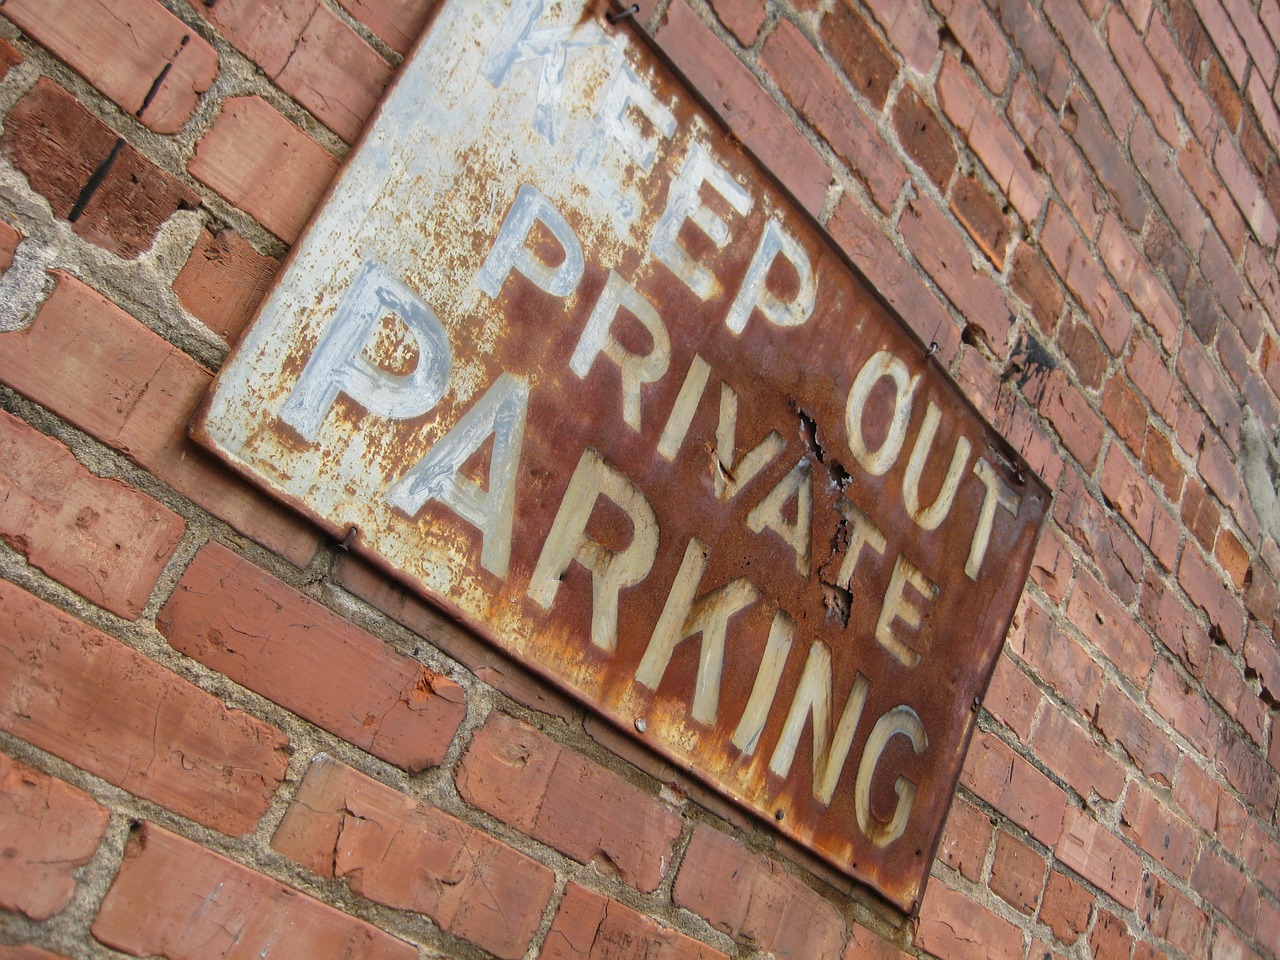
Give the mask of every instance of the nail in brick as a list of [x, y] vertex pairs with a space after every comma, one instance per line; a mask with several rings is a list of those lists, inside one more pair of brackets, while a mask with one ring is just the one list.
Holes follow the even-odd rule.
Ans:
[[146, 822], [129, 837], [120, 869], [91, 928], [98, 942], [136, 956], [155, 956], [173, 960], [222, 960], [233, 957], [264, 957], [269, 954], [313, 960], [417, 960], [418, 949], [376, 928], [196, 844]]
[[235, 836], [250, 832], [265, 811], [285, 772], [286, 740], [278, 730], [226, 705], [139, 653], [6, 582], [0, 580], [0, 648], [11, 668], [0, 674], [0, 728], [119, 787], [209, 827]]
[[314, 759], [303, 783], [272, 841], [272, 847], [320, 876], [346, 879], [355, 893], [386, 906], [425, 914], [445, 932], [461, 937], [506, 960], [524, 957], [556, 882], [551, 871], [488, 836], [438, 810], [424, 805], [323, 755]]
[[383, 643], [214, 542], [201, 549], [157, 618], [157, 626], [172, 646], [376, 756], [414, 773], [440, 763], [466, 710], [463, 691], [456, 683], [399, 654]]
[[[41, 77], [7, 114], [0, 149], [27, 178], [33, 189], [47, 198], [56, 216], [68, 219], [97, 171], [119, 143], [117, 135], [92, 115], [68, 93], [48, 78]], [[78, 235], [122, 257], [133, 258], [150, 248], [161, 226], [178, 210], [197, 207], [200, 198], [126, 144], [118, 147], [119, 155], [103, 175], [100, 186], [84, 202], [73, 228]]]
[[0, 754], [0, 865], [0, 909], [16, 911], [35, 921], [42, 921], [65, 909], [75, 892], [77, 870], [90, 860], [104, 835], [109, 817], [108, 811], [78, 789]]

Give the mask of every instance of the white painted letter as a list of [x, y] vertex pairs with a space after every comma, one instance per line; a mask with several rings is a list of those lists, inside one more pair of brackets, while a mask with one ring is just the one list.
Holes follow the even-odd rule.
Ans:
[[874, 524], [866, 514], [846, 499], [842, 498], [836, 505], [849, 525], [848, 545], [838, 575], [838, 585], [849, 590], [863, 547], [869, 547], [878, 554], [883, 555], [887, 546], [886, 537]]
[[1012, 490], [999, 478], [986, 460], [979, 457], [972, 472], [977, 475], [985, 487], [985, 494], [964, 571], [972, 580], [976, 580], [988, 547], [997, 505], [1016, 517], [1020, 503], [1020, 498], [1016, 498]]
[[783, 609], [778, 609], [773, 618], [765, 650], [762, 657], [748, 702], [732, 737], [733, 744], [746, 755], [751, 755], [755, 751], [773, 705], [780, 680], [793, 643], [795, 627], [795, 622]]
[[897, 558], [883, 602], [875, 633], [876, 640], [905, 667], [914, 668], [920, 660], [920, 654], [899, 638], [893, 631], [894, 620], [900, 620], [913, 628], [918, 628], [922, 619], [922, 610], [905, 597], [904, 588], [908, 583], [927, 600], [935, 599], [939, 588], [925, 577], [905, 556], [900, 554]]
[[920, 753], [929, 745], [921, 719], [911, 707], [900, 705], [886, 712], [876, 723], [864, 748], [855, 785], [855, 810], [859, 827], [875, 846], [884, 847], [900, 837], [905, 830], [916, 792], [916, 785], [901, 775], [896, 779], [894, 790], [898, 799], [892, 818], [887, 822], [881, 821], [872, 813], [870, 800], [871, 782], [885, 747], [892, 737], [900, 734], [908, 738], [916, 754]]
[[[807, 458], [802, 458], [782, 480], [751, 510], [746, 519], [748, 527], [757, 534], [768, 528], [778, 535], [796, 553], [796, 570], [802, 576], [808, 576], [810, 569], [810, 554], [812, 499], [811, 466]], [[793, 524], [786, 519], [783, 509], [794, 497], [796, 501], [796, 519]]]
[[[576, 561], [591, 572], [593, 580], [592, 641], [599, 648], [611, 652], [616, 648], [619, 594], [622, 589], [640, 583], [648, 575], [656, 555], [659, 537], [657, 521], [652, 507], [639, 489], [621, 472], [603, 460], [597, 451], [589, 447], [584, 451], [574, 472], [545, 542], [528, 589], [528, 595], [545, 610], [554, 602], [563, 573]], [[632, 525], [632, 539], [625, 548], [615, 551], [589, 538], [586, 527], [599, 496], [606, 497], [627, 515]]]
[[[886, 349], [877, 353], [866, 362], [856, 378], [847, 399], [846, 412], [846, 429], [849, 448], [862, 467], [873, 476], [881, 476], [893, 466], [902, 448], [911, 412], [913, 394], [918, 382], [918, 377], [911, 377], [904, 362]], [[886, 435], [879, 449], [873, 452], [867, 449], [862, 428], [865, 406], [872, 389], [879, 380], [887, 376], [893, 383], [896, 391], [893, 410]]]
[[[336, 397], [342, 392], [374, 414], [393, 419], [408, 419], [430, 411], [442, 398], [448, 386], [452, 359], [447, 332], [429, 306], [415, 293], [374, 260], [364, 262], [309, 359], [279, 416], [309, 441], [313, 440]], [[400, 376], [386, 371], [364, 356], [365, 347], [384, 317], [390, 313], [406, 326], [417, 352], [416, 365], [412, 372]]]
[[[726, 316], [726, 325], [735, 334], [742, 333], [754, 309], [758, 308], [767, 320], [777, 326], [794, 326], [804, 324], [811, 316], [815, 305], [817, 282], [808, 257], [801, 245], [787, 234], [777, 220], [770, 218], [740, 288]], [[797, 271], [799, 287], [794, 300], [784, 302], [769, 290], [766, 281], [772, 265], [780, 253]]]
[[[524, 184], [519, 188], [514, 202], [477, 277], [479, 288], [491, 298], [496, 298], [511, 270], [515, 269], [544, 291], [563, 298], [575, 290], [584, 272], [584, 257], [581, 245], [568, 222], [543, 194], [530, 184]], [[525, 246], [535, 220], [549, 230], [564, 251], [564, 260], [556, 267], [549, 266], [534, 256]]]
[[[517, 473], [521, 452], [529, 391], [527, 384], [505, 372], [443, 438], [386, 494], [388, 503], [414, 517], [429, 500], [437, 500], [480, 531], [483, 544], [481, 566], [502, 579], [508, 575]], [[466, 462], [492, 434], [494, 438], [486, 491], [460, 473]]]
[[947, 516], [952, 506], [971, 448], [969, 439], [958, 435], [949, 467], [937, 497], [929, 507], [922, 508], [919, 501], [919, 484], [941, 417], [939, 409], [931, 400], [928, 405], [925, 417], [908, 462], [903, 481], [903, 495], [906, 511], [913, 521], [923, 530], [935, 530]]

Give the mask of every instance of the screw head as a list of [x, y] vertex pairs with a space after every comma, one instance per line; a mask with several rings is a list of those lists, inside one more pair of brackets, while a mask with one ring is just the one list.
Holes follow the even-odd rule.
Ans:
[[635, 719], [634, 724], [637, 731], [643, 734], [647, 729], [647, 722], [645, 718], [641, 717]]

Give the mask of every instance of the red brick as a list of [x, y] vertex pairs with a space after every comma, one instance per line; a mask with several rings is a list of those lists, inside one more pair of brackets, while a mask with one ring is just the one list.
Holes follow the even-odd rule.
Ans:
[[1200, 250], [1200, 269], [1226, 315], [1239, 332], [1250, 351], [1256, 349], [1260, 340], [1264, 323], [1270, 326], [1270, 321], [1260, 309], [1252, 291], [1246, 289], [1237, 266], [1239, 257], [1227, 250], [1217, 235], [1211, 232], [1204, 235]]
[[[832, 176], [825, 162], [750, 71], [734, 55], [696, 15], [685, 0], [677, 0], [669, 6], [656, 36], [657, 43], [736, 135], [787, 188], [804, 208], [815, 214], [821, 207]], [[777, 38], [785, 34], [782, 23], [768, 38], [760, 56], [761, 64], [775, 77], [783, 91], [804, 116], [805, 111], [793, 95], [796, 69], [804, 69], [792, 59], [801, 44], [816, 55], [796, 30], [798, 41], [779, 51]]]
[[1259, 536], [1259, 522], [1252, 508], [1249, 493], [1243, 482], [1241, 470], [1233, 460], [1225, 445], [1212, 436], [1206, 434], [1197, 466], [1201, 475], [1209, 487], [1230, 511], [1240, 525], [1242, 531], [1251, 542], [1256, 543]]
[[1176, 655], [1187, 671], [1195, 677], [1203, 678], [1207, 664], [1210, 641], [1207, 633], [1196, 620], [1194, 614], [1181, 603], [1176, 590], [1168, 588], [1152, 570], [1145, 580], [1140, 601], [1140, 611], [1144, 621], [1163, 645]]
[[1101, 397], [1101, 411], [1113, 428], [1131, 451], [1140, 456], [1145, 446], [1145, 437], [1147, 422], [1146, 407], [1138, 396], [1129, 386], [1124, 377], [1117, 375], [1109, 379]]
[[263, 814], [286, 771], [286, 740], [279, 731], [223, 703], [130, 648], [1, 580], [0, 605], [6, 627], [0, 634], [14, 666], [12, 674], [0, 675], [0, 723], [3, 729], [138, 796], [157, 803], [202, 824], [235, 836], [249, 832]]
[[1055, 487], [1063, 473], [1065, 463], [1064, 454], [1060, 447], [1051, 437], [1049, 430], [1032, 411], [1031, 407], [1022, 399], [1009, 404], [1007, 394], [998, 418], [998, 429], [1014, 449], [1020, 453], [1035, 473], [1040, 476], [1050, 490]]
[[42, 921], [64, 910], [75, 892], [77, 871], [91, 860], [105, 833], [110, 813], [83, 792], [0, 753], [0, 862], [0, 909], [18, 912], [35, 921]]
[[300, 37], [316, 10], [319, 0], [277, 0], [269, 5], [252, 0], [223, 0], [211, 6], [200, 0], [189, 0], [192, 6], [217, 27], [223, 36], [273, 78], [284, 68]]
[[1146, 260], [1135, 248], [1121, 224], [1109, 215], [1104, 220], [1098, 242], [1099, 251], [1108, 270], [1120, 288], [1126, 293], [1160, 339], [1166, 351], [1172, 351], [1177, 347], [1181, 316], [1180, 308], [1152, 271]]
[[208, 43], [154, 0], [7, 0], [2, 13], [80, 73], [124, 111], [158, 133], [174, 133], [182, 127], [218, 73], [218, 55]]
[[1220, 910], [1248, 936], [1252, 936], [1257, 922], [1259, 897], [1258, 888], [1252, 878], [1225, 859], [1209, 845], [1205, 845], [1191, 877], [1191, 887], [1202, 897]]
[[1180, 501], [1186, 474], [1174, 454], [1172, 442], [1162, 434], [1154, 430], [1148, 430], [1142, 456], [1142, 466], [1149, 476], [1158, 483], [1168, 500], [1175, 504]]
[[1078, 578], [1067, 607], [1068, 618], [1116, 667], [1121, 674], [1137, 685], [1141, 685], [1149, 673], [1154, 656], [1154, 646], [1138, 622], [1108, 594], [1102, 584], [1086, 572], [1082, 572]]
[[1068, 450], [1088, 473], [1092, 473], [1100, 452], [1104, 434], [1103, 422], [1092, 409], [1082, 391], [1068, 380], [1060, 371], [1054, 371], [1050, 374], [1043, 398], [1039, 402], [1039, 410], [1052, 424]]
[[1006, 745], [988, 733], [980, 732], [974, 735], [962, 773], [962, 783], [1043, 844], [1052, 845], [1060, 836], [1062, 812], [1066, 804], [1066, 797], [1063, 791]]
[[424, 914], [444, 931], [467, 940], [506, 960], [524, 956], [555, 885], [551, 871], [485, 834], [440, 811], [404, 795], [322, 754], [314, 758], [305, 778], [272, 840], [272, 847], [322, 877], [345, 879], [354, 893], [386, 906]]
[[1148, 701], [1158, 714], [1187, 739], [1203, 756], [1213, 759], [1222, 734], [1222, 723], [1205, 698], [1185, 683], [1170, 664], [1160, 660], [1153, 673], [1153, 679], [1147, 693]]
[[1141, 232], [1149, 209], [1139, 179], [1128, 159], [1121, 151], [1114, 134], [1104, 118], [1079, 88], [1072, 90], [1063, 110], [1062, 126], [1079, 147], [1104, 191], [1110, 196], [1124, 224], [1133, 232]]
[[53, 953], [31, 945], [20, 945], [18, 946], [0, 946], [0, 960], [68, 960], [62, 955]]
[[1035, 75], [1040, 89], [1055, 108], [1061, 107], [1072, 81], [1070, 68], [1063, 57], [1052, 33], [1028, 0], [1003, 0], [998, 4], [992, 4], [1009, 39], [1020, 48], [1028, 64]]
[[1019, 142], [955, 58], [945, 53], [937, 85], [939, 105], [1024, 221], [1028, 223], [1037, 223], [1046, 188], [1038, 178]]
[[1150, 549], [1163, 568], [1170, 571], [1174, 568], [1180, 537], [1179, 525], [1171, 512], [1163, 505], [1145, 480], [1142, 471], [1130, 461], [1118, 445], [1112, 444], [1104, 462], [1100, 484], [1103, 494]]
[[1055, 846], [1055, 853], [1060, 861], [1073, 869], [1129, 909], [1136, 908], [1143, 875], [1142, 861], [1137, 855], [1086, 812], [1069, 807], [1065, 812], [1061, 835]]
[[1188, 878], [1198, 852], [1197, 832], [1189, 825], [1171, 813], [1167, 806], [1136, 779], [1128, 787], [1122, 814], [1121, 826], [1125, 833], [1151, 856], [1184, 881]]
[[1228, 783], [1240, 794], [1252, 810], [1272, 811], [1280, 797], [1280, 787], [1272, 769], [1253, 744], [1230, 729], [1224, 731], [1223, 742], [1218, 744], [1215, 762], [1217, 767], [1224, 775]]
[[1065, 299], [1058, 283], [1043, 256], [1033, 247], [1024, 242], [1017, 244], [1009, 277], [1010, 285], [1016, 294], [1027, 303], [1040, 326], [1046, 333], [1053, 333], [1065, 304]]
[[1180, 104], [1185, 119], [1193, 135], [1203, 144], [1210, 144], [1220, 125], [1210, 101], [1201, 86], [1197, 76], [1184, 58], [1162, 14], [1157, 14], [1152, 20], [1146, 35], [1146, 46], [1171, 93]]
[[[1227, 66], [1237, 86], [1242, 84], [1245, 69], [1249, 56], [1231, 19], [1218, 0], [1194, 0], [1194, 5], [1204, 27]], [[1273, 71], [1271, 79], [1275, 79]]]
[[1088, 926], [1093, 902], [1091, 895], [1084, 887], [1054, 868], [1050, 873], [1041, 903], [1040, 920], [1049, 927], [1060, 942], [1067, 946], [1073, 945]]
[[[1246, 576], [1246, 588], [1245, 602], [1247, 610], [1258, 622], [1271, 623], [1280, 612], [1280, 583], [1273, 578], [1265, 564], [1252, 564]], [[1261, 629], [1251, 622], [1250, 631]]]
[[[178, 210], [198, 206], [198, 196], [126, 143], [57, 84], [43, 76], [7, 113], [0, 149], [27, 178], [32, 188], [47, 198], [55, 216], [67, 220], [82, 202], [72, 228], [77, 235], [128, 260], [149, 249], [162, 225]], [[106, 172], [95, 192], [87, 193], [88, 182], [103, 167]], [[116, 158], [109, 166], [105, 164], [114, 152]]]
[[281, 265], [276, 258], [260, 254], [234, 230], [223, 228], [216, 234], [203, 230], [185, 265], [174, 281], [173, 288], [183, 306], [207, 327], [230, 345], [234, 345], [254, 314]]
[[535, 710], [567, 720], [578, 717], [578, 707], [500, 652], [495, 646], [480, 640], [433, 607], [388, 579], [384, 574], [345, 554], [335, 565], [333, 577], [340, 586], [383, 612], [462, 664], [489, 687]]
[[0, 82], [6, 78], [11, 68], [15, 67], [23, 62], [22, 54], [10, 43], [6, 40], [0, 39]]
[[753, 47], [766, 18], [764, 0], [713, 0], [712, 6], [718, 18], [735, 36], [744, 47]]
[[781, 960], [836, 956], [841, 952], [847, 928], [835, 907], [772, 861], [747, 851], [738, 841], [702, 823], [695, 828], [673, 888], [673, 902], [696, 913], [713, 926], [738, 942], [765, 952], [771, 951]]
[[1239, 651], [1243, 640], [1243, 608], [1238, 598], [1225, 586], [1217, 573], [1211, 570], [1198, 549], [1184, 550], [1178, 573], [1179, 582], [1193, 603], [1205, 612], [1211, 623], [1221, 634], [1233, 651]]
[[1263, 955], [1258, 953], [1247, 946], [1234, 931], [1224, 924], [1218, 923], [1215, 932], [1211, 956], [1223, 960], [1264, 960]]
[[1213, 164], [1234, 199], [1250, 229], [1265, 247], [1274, 247], [1280, 232], [1275, 214], [1242, 156], [1228, 138], [1220, 137], [1213, 150]]
[[668, 928], [618, 902], [570, 882], [539, 954], [540, 960], [610, 960], [617, 957], [631, 956], [667, 960], [712, 960], [726, 955], [679, 932]]
[[1174, 799], [1178, 806], [1206, 833], [1217, 838], [1228, 851], [1235, 851], [1239, 846], [1243, 837], [1246, 814], [1242, 806], [1228, 795], [1202, 770], [1188, 759], [1181, 764], [1174, 793]]
[[1244, 645], [1243, 653], [1248, 669], [1258, 676], [1264, 696], [1274, 703], [1280, 700], [1280, 652], [1273, 637], [1265, 630], [1251, 630]]
[[1094, 927], [1089, 936], [1089, 944], [1094, 960], [1129, 960], [1133, 952], [1134, 940], [1127, 930], [1124, 921], [1108, 911], [1100, 909]]
[[1213, 222], [1233, 258], [1238, 258], [1243, 252], [1245, 233], [1245, 224], [1232, 198], [1220, 182], [1206, 155], [1198, 143], [1192, 140], [1187, 142], [1178, 153], [1178, 168]]
[[127, 843], [121, 868], [91, 928], [96, 940], [136, 956], [157, 956], [172, 960], [210, 960], [233, 956], [265, 956], [268, 951], [315, 960], [415, 960], [416, 948], [235, 862], [151, 824], [142, 823]]
[[874, 933], [856, 925], [852, 928], [850, 940], [842, 960], [910, 960], [911, 955]]
[[1113, 355], [1121, 356], [1131, 328], [1128, 311], [1108, 282], [1102, 268], [1088, 249], [1084, 239], [1069, 222], [1059, 206], [1051, 203], [1040, 237], [1040, 244], [1050, 263], [1093, 320], [1098, 333]]
[[1124, 790], [1125, 772], [1122, 765], [1092, 740], [1092, 736], [1073, 721], [1066, 712], [1051, 702], [1047, 702], [1042, 710], [1032, 745], [1042, 762], [1071, 786], [1082, 799], [1089, 800], [1093, 793], [1107, 801], [1117, 801]]
[[1089, 492], [1074, 470], [1064, 474], [1054, 506], [1054, 517], [1065, 532], [1085, 550], [1085, 556], [1093, 559], [1107, 585], [1123, 603], [1128, 604], [1137, 594], [1145, 563], [1142, 552], [1126, 527], [1111, 509], [1105, 507]]
[[0, 380], [63, 417], [102, 442], [126, 454], [161, 480], [260, 544], [279, 553], [296, 565], [304, 565], [314, 553], [319, 539], [315, 529], [231, 473], [187, 438], [186, 424], [213, 377], [195, 361], [146, 328], [95, 291], [70, 276], [54, 270], [57, 287], [28, 329], [0, 335]]
[[899, 230], [915, 257], [969, 323], [970, 327], [999, 358], [1007, 356], [1014, 317], [1003, 295], [990, 276], [974, 267], [961, 236], [932, 201], [918, 195], [904, 211], [899, 222]]
[[406, 54], [423, 30], [432, 11], [436, 4], [436, 0], [338, 0], [340, 6], [377, 35], [399, 54]]
[[832, 236], [891, 306], [902, 316], [923, 342], [937, 342], [940, 346], [938, 354], [946, 364], [949, 357], [954, 357], [960, 346], [959, 334], [946, 310], [913, 269], [908, 269], [902, 255], [847, 192], [827, 225]]
[[1260, 909], [1257, 927], [1257, 942], [1264, 944], [1271, 944], [1280, 943], [1280, 910], [1264, 899], [1259, 902]]
[[339, 162], [330, 154], [258, 96], [229, 98], [223, 102], [218, 117], [196, 146], [195, 154], [188, 166], [190, 174], [257, 219], [274, 234], [289, 243], [295, 239], [335, 173]]
[[884, 107], [888, 93], [899, 70], [891, 54], [860, 14], [847, 4], [836, 4], [823, 18], [820, 29], [821, 38], [826, 50], [854, 87], [878, 110]]
[[[783, 19], [766, 39], [759, 56], [760, 65], [770, 74], [787, 100], [865, 184], [872, 198], [882, 211], [889, 212], [907, 179], [905, 168], [894, 156], [868, 116], [846, 91], [840, 79], [798, 29]], [[822, 177], [822, 191], [813, 193], [817, 201], [821, 203], [830, 176], [824, 165], [822, 172], [815, 169], [814, 178]]]
[[1170, 884], [1158, 877], [1151, 877], [1152, 892], [1146, 906], [1146, 920], [1149, 931], [1190, 957], [1205, 956], [1209, 926], [1208, 916], [1194, 905], [1191, 900]]
[[1022, 76], [1015, 81], [1007, 113], [1015, 131], [1056, 186], [1064, 202], [1087, 236], [1095, 236], [1101, 221], [1104, 200], [1095, 186], [1091, 173], [1066, 135], [1056, 113], [1051, 112], [1027, 77]]
[[1182, 396], [1181, 388], [1166, 365], [1164, 359], [1150, 342], [1143, 338], [1135, 338], [1132, 349], [1126, 362], [1126, 370], [1132, 383], [1147, 398], [1156, 414], [1168, 424], [1172, 426], [1176, 425], [1178, 409]]
[[673, 846], [682, 826], [679, 813], [614, 773], [561, 746], [533, 727], [499, 713], [493, 713], [473, 740], [455, 775], [459, 792], [470, 803], [577, 860], [592, 865], [645, 892], [657, 889], [673, 859]]
[[29, 563], [103, 608], [131, 620], [139, 618], [160, 574], [181, 539], [185, 526], [182, 519], [152, 498], [119, 481], [93, 476], [64, 445], [38, 432], [6, 412], [0, 410], [0, 538], [25, 555]]
[[1008, 83], [1011, 68], [1007, 48], [1007, 41], [979, 0], [938, 0], [933, 5], [945, 19], [947, 28], [958, 41], [991, 92], [997, 95], [1002, 94]]
[[986, 694], [983, 699], [983, 705], [995, 718], [1008, 727], [1024, 742], [1029, 738], [1033, 720], [1042, 698], [1036, 685], [1016, 666], [1011, 658], [1003, 653], [998, 659]]
[[1014, 628], [1009, 637], [1010, 648], [1021, 658], [1053, 689], [1084, 716], [1093, 717], [1102, 687], [1102, 672], [1100, 667], [1085, 651], [1072, 635], [1062, 629], [1033, 601], [1025, 596], [1014, 621]]
[[466, 712], [464, 693], [456, 683], [414, 661], [273, 578], [219, 544], [210, 542], [198, 553], [157, 618], [157, 628], [176, 649], [378, 757], [414, 773], [441, 763]]
[[1215, 647], [1210, 652], [1209, 670], [1205, 679], [1205, 689], [1210, 694], [1259, 746], [1264, 745], [1267, 719], [1267, 709], [1257, 694], [1250, 689], [1236, 664], [1219, 648]]
[[1267, 887], [1273, 894], [1280, 893], [1280, 843], [1263, 828], [1257, 817], [1251, 817], [1247, 823], [1242, 850], [1244, 863], [1252, 877]]
[[24, 237], [12, 226], [0, 219], [0, 273], [7, 271], [11, 265], [18, 245]]
[[1003, 270], [1011, 232], [1008, 216], [999, 203], [976, 178], [961, 176], [953, 187], [950, 209], [966, 230], [971, 238], [994, 264], [997, 270]]
[[1075, 0], [1046, 0], [1043, 7], [1045, 17], [1067, 44], [1070, 57], [1076, 64], [1097, 98], [1112, 128], [1122, 139], [1128, 131], [1135, 108], [1135, 102], [1114, 59], [1097, 38]]
[[947, 132], [929, 106], [912, 87], [907, 86], [900, 91], [893, 108], [892, 117], [895, 130], [904, 149], [944, 194], [957, 164], [957, 155]]
[[1019, 960], [1022, 956], [1022, 930], [960, 892], [951, 890], [935, 879], [926, 889], [920, 910], [915, 935], [915, 946], [945, 960]]
[[1203, 240], [1203, 233], [1207, 225], [1206, 217], [1195, 197], [1166, 153], [1166, 145], [1157, 139], [1149, 123], [1140, 117], [1131, 136], [1130, 144], [1134, 160], [1140, 172], [1150, 185], [1159, 204], [1184, 242], [1193, 250], [1198, 250]]
[[1179, 752], [1172, 742], [1159, 728], [1140, 712], [1131, 699], [1116, 685], [1108, 685], [1103, 692], [1094, 724], [1110, 742], [1120, 745], [1149, 779], [1168, 785], [1173, 784]]
[[1113, 6], [1107, 18], [1106, 35], [1117, 64], [1122, 70], [1161, 137], [1176, 148], [1180, 139], [1175, 105], [1167, 86], [1145, 48], [1139, 35], [1123, 12]]
[[1065, 597], [1070, 580], [1074, 572], [1074, 561], [1069, 549], [1061, 536], [1052, 529], [1044, 529], [1041, 534], [1033, 560], [1031, 577], [1055, 603], [1059, 603]]
[[952, 801], [950, 810], [938, 849], [938, 858], [961, 873], [966, 879], [976, 882], [981, 877], [993, 832], [992, 822], [984, 813], [963, 798], [956, 796]]
[[1029, 845], [1017, 839], [1008, 832], [1001, 831], [997, 840], [992, 866], [990, 886], [994, 892], [1020, 912], [1029, 916], [1034, 914], [1045, 882], [1046, 858]]
[[1109, 366], [1110, 358], [1108, 353], [1094, 334], [1091, 323], [1079, 321], [1073, 314], [1069, 314], [1060, 325], [1057, 332], [1058, 343], [1082, 385], [1091, 390], [1099, 389]]
[[868, 5], [871, 11], [884, 30], [891, 44], [909, 65], [921, 74], [928, 74], [939, 50], [939, 39], [937, 31], [919, 0], [870, 0]]
[[1208, 495], [1204, 487], [1193, 479], [1188, 482], [1185, 488], [1180, 511], [1180, 518], [1188, 530], [1204, 550], [1211, 550], [1215, 542], [1220, 518], [1220, 511]]

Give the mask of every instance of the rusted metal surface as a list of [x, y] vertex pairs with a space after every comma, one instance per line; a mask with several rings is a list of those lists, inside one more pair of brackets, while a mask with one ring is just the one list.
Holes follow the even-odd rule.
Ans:
[[626, 23], [608, 24], [605, 7], [527, 0], [496, 6], [458, 0], [445, 4], [303, 239], [256, 322], [224, 370], [194, 429], [204, 444], [485, 636], [662, 753], [907, 911], [917, 906], [983, 693], [1024, 582], [1048, 494], [820, 233], [695, 103]]

